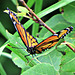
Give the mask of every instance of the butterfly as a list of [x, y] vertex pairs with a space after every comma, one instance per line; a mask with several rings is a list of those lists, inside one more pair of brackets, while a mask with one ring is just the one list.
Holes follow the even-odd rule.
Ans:
[[7, 8], [9, 15], [15, 27], [15, 28], [18, 32], [23, 42], [27, 48], [27, 52], [33, 55], [34, 54], [38, 54], [43, 52], [41, 51], [45, 51], [46, 49], [50, 49], [51, 48], [56, 44], [57, 44], [60, 39], [63, 38], [65, 38], [63, 37], [67, 35], [66, 34], [70, 33], [73, 29], [73, 27], [71, 26], [60, 31], [55, 34], [54, 34], [42, 41], [43, 42], [38, 43], [36, 38], [35, 38], [27, 32], [23, 26], [22, 24], [21, 26], [21, 24], [17, 18], [16, 14], [12, 12], [9, 8]]

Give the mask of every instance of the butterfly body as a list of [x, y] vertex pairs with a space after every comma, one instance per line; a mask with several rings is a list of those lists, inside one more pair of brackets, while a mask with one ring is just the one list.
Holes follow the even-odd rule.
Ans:
[[65, 38], [63, 37], [67, 35], [66, 34], [70, 33], [73, 29], [73, 27], [72, 26], [64, 29], [60, 31], [55, 34], [54, 34], [46, 39], [44, 40], [40, 43], [37, 42], [36, 38], [35, 38], [27, 32], [23, 26], [21, 25], [16, 16], [16, 14], [11, 11], [9, 10], [11, 9], [8, 9], [9, 13], [9, 15], [13, 23], [21, 38], [23, 42], [27, 48], [27, 50], [30, 54], [34, 55], [32, 54], [36, 54], [43, 53], [41, 52], [47, 50], [45, 49], [50, 49], [51, 48], [56, 44], [57, 44], [60, 39], [63, 38]]

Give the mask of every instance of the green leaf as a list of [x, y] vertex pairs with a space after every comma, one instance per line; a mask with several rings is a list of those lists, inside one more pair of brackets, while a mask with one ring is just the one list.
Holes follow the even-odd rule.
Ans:
[[0, 28], [1, 26], [0, 33], [7, 39], [8, 39], [6, 34], [6, 30], [0, 21]]
[[[55, 50], [57, 49], [54, 49], [54, 50], [49, 53], [49, 54], [41, 56], [42, 57], [38, 57], [38, 60], [43, 63], [48, 63], [54, 67], [54, 69], [58, 71], [60, 68], [59, 64], [60, 65], [61, 64], [61, 60], [62, 54], [59, 52]], [[52, 49], [47, 49], [50, 50]], [[46, 51], [45, 50], [45, 52], [46, 52]]]
[[11, 52], [13, 62], [19, 67], [23, 69], [25, 69], [23, 68], [27, 69], [31, 66], [25, 64], [25, 63], [19, 56], [12, 52], [12, 54]]
[[[6, 35], [6, 29], [13, 33], [12, 31], [14, 30], [14, 26], [13, 28], [12, 23], [7, 14], [3, 12], [6, 8], [7, 10], [7, 7], [14, 10], [15, 11], [16, 10], [16, 6], [14, 5], [12, 1], [8, 0], [10, 1], [7, 0], [3, 1], [1, 0], [0, 5], [1, 10], [0, 8], [1, 12], [0, 10], [0, 30], [1, 34], [6, 38], [4, 39], [8, 39]], [[15, 1], [15, 3], [16, 3], [16, 2]]]
[[71, 72], [62, 72], [64, 71], [60, 72], [60, 75], [75, 75]]
[[67, 5], [63, 8], [64, 10], [63, 16], [68, 22], [75, 23], [75, 2], [74, 2], [72, 3], [71, 3]]
[[7, 75], [1, 63], [0, 64], [0, 74], [3, 75]]
[[[40, 17], [40, 18], [52, 12], [53, 11], [57, 10], [57, 9], [62, 7], [74, 1], [75, 1], [75, 0], [62, 0], [56, 3], [51, 6], [50, 6], [36, 15], [39, 17]], [[38, 15], [39, 15], [40, 16], [38, 16]]]
[[35, 1], [36, 0], [28, 0], [27, 4], [29, 8], [30, 6], [30, 9], [33, 5]]
[[25, 7], [19, 6], [18, 5], [17, 9], [22, 12], [27, 13], [29, 12]]
[[[35, 2], [35, 6], [34, 10], [35, 14], [39, 13], [41, 11], [42, 7], [43, 0], [36, 0]], [[38, 33], [39, 29], [39, 24], [38, 23], [34, 23], [33, 26], [32, 30], [32, 34], [35, 38], [37, 33]], [[38, 5], [39, 3], [39, 7], [38, 9]]]
[[8, 44], [6, 44], [1, 47], [0, 48], [0, 57], [2, 53], [2, 52], [6, 46]]
[[14, 0], [10, 0], [16, 5], [17, 4], [17, 0], [16, 1]]
[[[55, 31], [56, 31], [56, 32], [68, 27], [72, 25], [70, 24], [65, 20], [61, 14], [56, 14], [58, 15], [55, 15], [50, 19], [47, 21], [46, 22], [47, 25]], [[52, 35], [50, 31], [49, 31], [45, 28], [43, 27], [39, 34], [39, 37], [44, 37], [45, 34], [48, 34], [48, 36]]]
[[54, 68], [54, 67], [49, 64], [45, 63], [43, 63], [41, 64], [35, 65], [35, 66], [22, 73], [21, 75], [57, 75], [58, 73]]
[[65, 56], [63, 56], [61, 65], [61, 69], [59, 70], [66, 72], [75, 72], [75, 53], [70, 51], [68, 52], [67, 52]]
[[17, 6], [17, 9], [22, 13], [16, 13], [18, 17], [19, 16], [29, 18], [31, 18], [25, 14], [29, 13], [29, 12], [26, 8], [21, 6]]

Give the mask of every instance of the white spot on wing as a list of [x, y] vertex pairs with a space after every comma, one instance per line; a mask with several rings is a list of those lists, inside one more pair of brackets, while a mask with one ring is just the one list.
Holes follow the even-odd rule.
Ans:
[[69, 28], [65, 28], [69, 31], [71, 30]]
[[11, 20], [12, 18], [12, 16], [10, 15]]
[[58, 36], [58, 34], [54, 34], [54, 36]]
[[14, 20], [13, 24], [15, 25], [16, 23]]

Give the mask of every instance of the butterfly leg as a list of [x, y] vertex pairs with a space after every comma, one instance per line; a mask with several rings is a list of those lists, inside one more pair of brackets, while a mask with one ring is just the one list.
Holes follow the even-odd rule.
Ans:
[[[36, 57], [36, 54], [35, 55]], [[38, 60], [38, 57], [37, 58]]]
[[[34, 56], [32, 54], [33, 59], [34, 57], [35, 56], [36, 58], [36, 54], [34, 54]], [[38, 57], [37, 58], [38, 60]]]
[[27, 57], [27, 56], [31, 55], [29, 54], [24, 56], [27, 60], [29, 62], [28, 58]]

